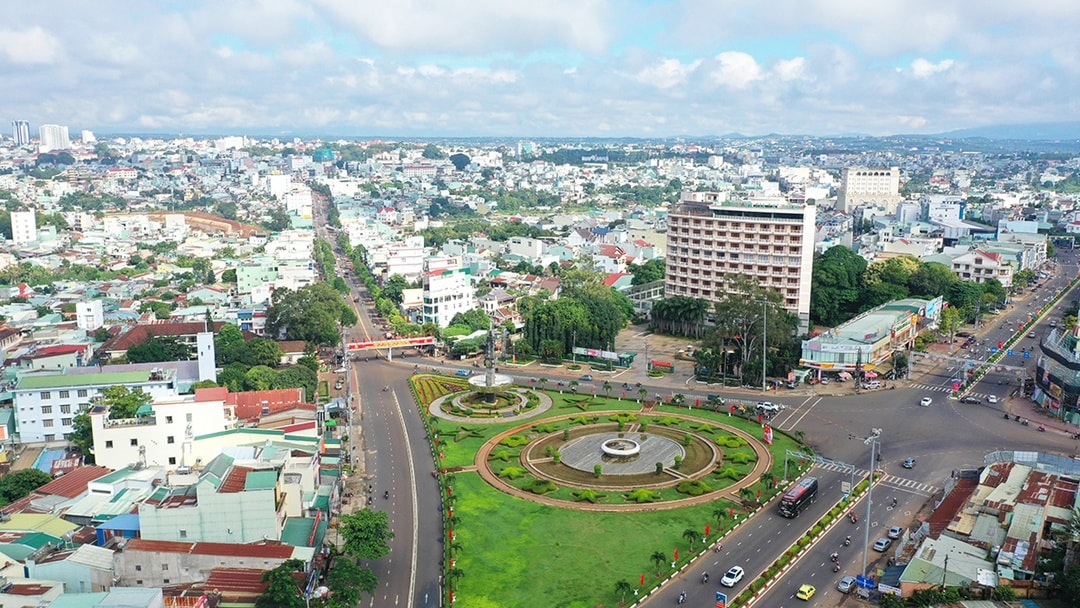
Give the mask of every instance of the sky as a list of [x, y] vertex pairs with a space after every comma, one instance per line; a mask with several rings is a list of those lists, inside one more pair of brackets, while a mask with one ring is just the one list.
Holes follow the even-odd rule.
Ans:
[[492, 0], [175, 0], [49, 0], [6, 3], [0, 25], [0, 119], [8, 136], [10, 120], [62, 124], [103, 133], [302, 134], [438, 137], [660, 137], [740, 134], [839, 135], [927, 134], [990, 125], [1072, 121], [1080, 108], [1080, 4], [1074, 0]]

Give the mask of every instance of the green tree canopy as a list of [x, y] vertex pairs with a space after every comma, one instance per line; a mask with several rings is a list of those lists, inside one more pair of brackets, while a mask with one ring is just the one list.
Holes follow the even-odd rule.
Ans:
[[657, 258], [647, 261], [643, 264], [631, 266], [630, 271], [633, 276], [631, 283], [634, 285], [640, 285], [664, 279], [666, 275], [666, 262], [664, 258]]
[[29, 468], [11, 472], [0, 478], [0, 506], [7, 505], [28, 495], [34, 490], [53, 480], [52, 476], [36, 468]]
[[355, 312], [343, 301], [340, 294], [329, 285], [321, 282], [303, 287], [295, 291], [285, 288], [274, 290], [271, 306], [267, 309], [266, 328], [266, 335], [277, 339], [302, 340], [313, 344], [336, 345], [340, 340], [338, 324], [351, 325], [356, 322]]
[[393, 532], [389, 529], [387, 513], [383, 511], [374, 511], [366, 507], [352, 514], [344, 514], [340, 516], [340, 521], [338, 530], [343, 540], [345, 552], [357, 558], [371, 560], [379, 559], [390, 552], [388, 541], [394, 537]]
[[838, 325], [855, 314], [858, 309], [860, 297], [860, 287], [867, 264], [865, 260], [849, 248], [844, 246], [835, 246], [815, 256], [813, 267], [810, 314], [813, 323], [830, 327]]
[[175, 361], [183, 361], [192, 359], [191, 346], [180, 342], [173, 336], [151, 336], [146, 342], [129, 348], [126, 353], [127, 360], [131, 363], [141, 363]]
[[304, 578], [297, 577], [296, 573], [302, 573], [305, 568], [303, 561], [298, 559], [290, 559], [275, 568], [264, 572], [262, 578], [263, 582], [268, 583], [268, 587], [256, 600], [255, 604], [256, 608], [304, 608], [305, 602], [300, 592], [305, 582]]
[[152, 397], [140, 388], [132, 389], [123, 385], [115, 385], [103, 389], [99, 395], [94, 398], [95, 402], [106, 407], [109, 413], [110, 420], [135, 418], [138, 410], [141, 406], [152, 404]]

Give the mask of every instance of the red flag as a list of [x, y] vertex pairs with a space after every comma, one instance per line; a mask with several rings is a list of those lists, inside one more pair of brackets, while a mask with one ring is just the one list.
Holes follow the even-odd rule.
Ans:
[[453, 534], [452, 529], [450, 530], [448, 530], [448, 538], [451, 542], [453, 539]]
[[756, 493], [756, 498], [759, 499], [760, 499], [760, 489], [758, 489]]
[[696, 407], [700, 407], [700, 399], [696, 399], [695, 401], [695, 405]]
[[763, 439], [767, 444], [772, 445], [773, 439], [773, 431], [770, 425], [766, 424], [764, 427], [764, 435]]
[[448, 517], [453, 517], [453, 510], [452, 506], [449, 506], [448, 509]]
[[644, 584], [645, 576], [643, 573], [640, 575], [639, 582], [639, 586], [643, 586]]
[[729, 407], [729, 412], [730, 414], [734, 414], [735, 412], [735, 405], [733, 404], [732, 403]]
[[674, 561], [678, 561], [678, 559], [679, 551], [677, 547], [674, 550]]
[[710, 533], [710, 526], [711, 525], [707, 524], [705, 526], [705, 536], [708, 537]]
[[448, 496], [452, 494], [452, 486], [447, 485], [447, 494]]
[[449, 591], [449, 600], [452, 604], [454, 601], [454, 594], [452, 588], [450, 588]]
[[733, 507], [729, 507], [729, 518], [733, 519], [734, 517]]

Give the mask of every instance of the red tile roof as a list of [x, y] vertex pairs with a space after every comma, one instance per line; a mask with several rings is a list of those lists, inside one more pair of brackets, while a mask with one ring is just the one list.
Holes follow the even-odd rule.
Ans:
[[215, 568], [211, 572], [203, 586], [205, 588], [216, 589], [224, 593], [235, 592], [242, 592], [258, 594], [262, 595], [269, 583], [261, 582], [264, 571], [256, 569], [234, 568]]
[[108, 468], [92, 465], [77, 468], [36, 489], [35, 492], [46, 495], [56, 495], [74, 498], [87, 491], [87, 484], [111, 472]]
[[135, 538], [128, 541], [123, 551], [135, 551], [169, 553], [179, 553], [243, 557], [253, 557], [287, 559], [291, 558], [294, 551], [293, 547], [278, 541], [264, 541], [259, 543], [245, 544], [214, 543], [206, 542], [186, 542], [151, 540]]
[[[176, 336], [193, 336], [205, 330], [206, 326], [204, 322], [199, 321], [195, 322], [170, 322], [136, 325], [126, 332], [122, 334], [109, 339], [101, 347], [101, 352], [112, 352], [125, 351], [133, 347], [144, 343], [151, 337]], [[212, 330], [216, 335], [226, 322], [212, 322]], [[248, 340], [259, 336], [251, 332], [243, 331], [244, 339]]]
[[243, 491], [246, 483], [246, 477], [253, 469], [241, 466], [233, 466], [221, 483], [218, 489], [218, 493], [238, 493]]

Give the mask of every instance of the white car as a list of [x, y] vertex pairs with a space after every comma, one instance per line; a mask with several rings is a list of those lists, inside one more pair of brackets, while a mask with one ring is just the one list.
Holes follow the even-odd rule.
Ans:
[[994, 395], [988, 395], [987, 398], [987, 402], [991, 404], [995, 404], [998, 403], [998, 397]]
[[926, 396], [928, 397], [924, 397], [920, 400], [919, 405], [923, 407], [927, 407], [931, 405], [932, 401], [932, 397]]
[[756, 408], [759, 412], [768, 413], [777, 413], [785, 407], [781, 404], [779, 404], [768, 402], [760, 402], [756, 404]]
[[727, 587], [732, 587], [744, 578], [744, 570], [738, 566], [732, 566], [720, 580], [720, 585]]

